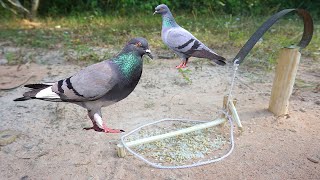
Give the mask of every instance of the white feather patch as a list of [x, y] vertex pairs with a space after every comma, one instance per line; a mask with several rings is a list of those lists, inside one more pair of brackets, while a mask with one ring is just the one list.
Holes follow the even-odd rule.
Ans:
[[54, 82], [45, 82], [47, 83], [42, 83], [40, 84], [50, 85], [51, 85], [51, 86], [55, 84]]
[[38, 98], [52, 98], [50, 99], [60, 98], [56, 93], [52, 91], [51, 86], [49, 87], [44, 89], [38, 92], [35, 97]]

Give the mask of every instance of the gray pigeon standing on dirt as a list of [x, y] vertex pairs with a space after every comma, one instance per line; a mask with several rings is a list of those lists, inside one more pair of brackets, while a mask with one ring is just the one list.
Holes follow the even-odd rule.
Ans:
[[88, 110], [88, 115], [93, 123], [93, 127], [83, 129], [87, 130], [92, 129], [107, 133], [119, 133], [125, 131], [121, 130], [108, 128], [102, 120], [101, 108], [115, 103], [125, 98], [134, 90], [140, 79], [143, 67], [142, 56], [146, 53], [151, 59], [153, 58], [149, 49], [147, 40], [143, 38], [134, 38], [128, 42], [120, 53], [111, 59], [89, 66], [70, 77], [54, 83], [32, 84], [25, 85], [25, 87], [32, 88], [29, 92], [24, 93], [23, 97], [15, 99], [14, 101], [23, 101], [31, 99], [37, 99], [58, 102], [68, 102], [76, 104], [85, 108]]
[[209, 48], [196, 38], [189, 32], [183, 28], [178, 25], [175, 20], [169, 9], [165, 4], [161, 4], [156, 7], [154, 14], [162, 14], [162, 27], [161, 36], [164, 43], [177, 54], [183, 59], [180, 65], [176, 66], [176, 68], [185, 68], [189, 58], [192, 57], [206, 58], [211, 60], [220, 65], [225, 65], [225, 58], [219, 55]]

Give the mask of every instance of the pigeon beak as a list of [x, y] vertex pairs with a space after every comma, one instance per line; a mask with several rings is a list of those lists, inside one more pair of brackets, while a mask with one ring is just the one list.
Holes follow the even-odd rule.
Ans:
[[152, 59], [153, 59], [153, 57], [150, 50], [149, 49], [145, 49], [147, 50], [145, 51], [148, 56]]
[[159, 11], [154, 11], [153, 15], [157, 14], [158, 12]]

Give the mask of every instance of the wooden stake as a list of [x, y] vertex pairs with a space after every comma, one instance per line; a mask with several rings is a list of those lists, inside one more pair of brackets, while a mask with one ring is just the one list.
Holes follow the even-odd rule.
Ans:
[[[223, 108], [224, 110], [228, 111], [227, 108], [228, 95], [225, 95], [223, 98]], [[222, 114], [221, 116], [222, 118], [226, 118], [225, 114]]]
[[227, 107], [228, 95], [225, 95], [223, 98], [223, 109], [226, 109]]
[[124, 146], [122, 144], [118, 144], [117, 147], [117, 153], [118, 157], [122, 157], [122, 158], [126, 156], [126, 152]]
[[[225, 95], [223, 98], [223, 110], [224, 108], [227, 112], [228, 111], [229, 115], [230, 114], [233, 112], [231, 111], [230, 110], [230, 106], [228, 110], [227, 111], [227, 107], [228, 95]], [[236, 106], [237, 102], [237, 99], [233, 99], [232, 101], [234, 106]], [[226, 115], [222, 114], [222, 118], [226, 117], [224, 116]], [[231, 102], [231, 97], [229, 101]]]
[[282, 48], [279, 57], [277, 61], [278, 63], [276, 67], [276, 72], [273, 84], [270, 101], [269, 104], [269, 110], [276, 115], [283, 115], [288, 113], [289, 101], [289, 99], [292, 93], [293, 88], [298, 67], [301, 55], [300, 51], [299, 53], [299, 48]]
[[243, 130], [242, 127], [243, 129], [239, 116], [235, 107], [237, 101], [235, 100], [232, 101], [234, 102], [229, 101], [229, 111], [231, 112], [232, 118], [237, 124], [239, 129], [242, 131]]

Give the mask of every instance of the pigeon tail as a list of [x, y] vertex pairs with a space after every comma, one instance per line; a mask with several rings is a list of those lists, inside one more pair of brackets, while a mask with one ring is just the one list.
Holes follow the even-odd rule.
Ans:
[[212, 59], [212, 62], [213, 60], [216, 64], [224, 66], [225, 64], [226, 66], [226, 62], [222, 60], [220, 60]]
[[17, 98], [12, 101], [25, 101], [31, 99], [31, 97], [19, 97], [21, 98]]
[[216, 64], [220, 65], [224, 65], [226, 64], [226, 60], [225, 58], [214, 53], [205, 49], [200, 49], [202, 50], [197, 50], [192, 53], [191, 56], [196, 57], [202, 58], [206, 58], [211, 60], [215, 62]]
[[222, 65], [226, 65], [226, 59], [223, 57], [216, 54], [213, 54], [213, 57], [209, 59], [215, 62], [216, 64], [220, 65], [224, 66]]
[[24, 101], [32, 99], [39, 99], [49, 101], [61, 101], [60, 96], [59, 98], [58, 94], [54, 93], [51, 88], [51, 85], [45, 84], [27, 84], [29, 85], [25, 85], [25, 87], [32, 88], [30, 91], [24, 93], [22, 97], [12, 100], [15, 101]]
[[51, 84], [28, 84], [23, 86], [26, 87], [34, 89], [43, 89], [48, 87], [52, 85], [53, 84], [49, 85]]

